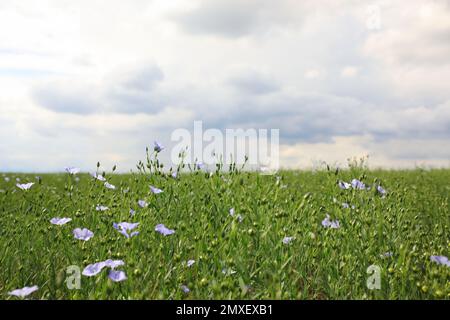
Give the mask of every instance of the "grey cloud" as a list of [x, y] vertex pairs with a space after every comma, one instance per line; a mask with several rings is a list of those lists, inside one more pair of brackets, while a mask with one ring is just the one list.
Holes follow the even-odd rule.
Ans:
[[35, 88], [33, 95], [35, 102], [42, 107], [57, 112], [79, 114], [110, 113], [156, 113], [162, 110], [168, 101], [163, 92], [159, 90], [159, 85], [164, 79], [164, 75], [161, 69], [154, 65], [148, 65], [138, 69], [134, 68], [111, 74], [102, 85], [79, 83], [70, 79], [62, 82], [51, 83]]
[[153, 89], [158, 82], [164, 80], [164, 75], [161, 69], [154, 65], [148, 65], [150, 66], [145, 66], [136, 70], [132, 70], [127, 73], [122, 75], [122, 79], [120, 81], [123, 87], [131, 90], [140, 91], [148, 91]]
[[206, 0], [201, 0], [195, 8], [187, 12], [180, 13], [174, 16], [173, 20], [184, 30], [194, 34], [205, 34], [216, 35], [228, 38], [232, 38], [246, 36], [258, 31], [267, 31], [272, 27], [278, 25], [283, 25], [293, 22], [297, 23], [302, 20], [303, 14], [310, 2], [305, 0], [301, 5], [298, 1], [286, 0], [276, 2], [269, 0], [218, 0], [214, 1]]
[[164, 109], [167, 100], [159, 94], [161, 93], [149, 91], [145, 92], [134, 92], [127, 90], [122, 90], [114, 91], [110, 90], [108, 93], [106, 98], [109, 100], [109, 106], [108, 111], [112, 112], [133, 114], [136, 113], [156, 113]]
[[199, 34], [203, 33], [218, 34], [227, 37], [234, 37], [248, 34], [254, 27], [257, 22], [254, 16], [250, 16], [247, 10], [238, 9], [236, 6], [229, 6], [224, 2], [220, 2], [218, 6], [212, 2], [208, 2], [189, 13], [178, 18], [179, 23], [189, 32]]
[[164, 75], [161, 69], [153, 64], [136, 70], [130, 70], [116, 75], [117, 80], [114, 81], [113, 84], [107, 87], [104, 94], [106, 99], [110, 100], [110, 105], [111, 111], [122, 113], [156, 113], [164, 108], [168, 101], [160, 90], [158, 90], [158, 86], [164, 79]]
[[[329, 142], [336, 136], [373, 135], [376, 141], [384, 141], [394, 138], [412, 139], [417, 138], [425, 139], [450, 137], [450, 102], [438, 105], [431, 105], [427, 107], [402, 107], [398, 106], [382, 107], [376, 104], [364, 102], [357, 98], [317, 93], [301, 93], [284, 90], [270, 95], [257, 96], [251, 95], [237, 95], [230, 105], [222, 108], [228, 112], [207, 119], [206, 123], [209, 127], [226, 128], [280, 128], [281, 142], [290, 144], [301, 141], [312, 142]], [[205, 120], [199, 113], [197, 118]]]
[[237, 90], [245, 94], [258, 94], [256, 95], [271, 93], [276, 91], [280, 89], [279, 84], [269, 76], [250, 71], [252, 72], [248, 72], [242, 73], [231, 78], [228, 83]]
[[85, 90], [85, 88], [77, 89], [54, 84], [46, 86], [42, 86], [36, 89], [33, 93], [33, 98], [37, 104], [45, 108], [56, 112], [80, 114], [91, 114], [98, 111], [98, 106], [96, 98], [91, 94], [89, 90]]
[[35, 100], [46, 108], [59, 112], [85, 114], [102, 113], [145, 114], [160, 114], [170, 106], [174, 107], [173, 112], [186, 111], [196, 119], [203, 120], [206, 126], [220, 129], [237, 127], [246, 128], [280, 128], [282, 143], [330, 141], [334, 136], [346, 136], [370, 134], [377, 140], [381, 141], [393, 138], [441, 138], [450, 136], [450, 102], [420, 106], [407, 104], [405, 107], [399, 104], [388, 105], [365, 101], [353, 96], [308, 91], [303, 92], [297, 87], [284, 87], [269, 76], [253, 72], [242, 72], [223, 81], [227, 86], [222, 83], [202, 87], [196, 86], [179, 89], [167, 87], [163, 88], [161, 83], [164, 79], [163, 71], [152, 66], [138, 70], [122, 72], [102, 87], [94, 90], [87, 86], [80, 88], [63, 86], [61, 90], [58, 86], [52, 86], [36, 91]]

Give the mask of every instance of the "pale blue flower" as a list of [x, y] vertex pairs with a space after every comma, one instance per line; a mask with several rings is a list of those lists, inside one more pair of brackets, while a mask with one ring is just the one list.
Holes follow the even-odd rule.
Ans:
[[430, 257], [430, 260], [433, 262], [450, 267], [450, 260], [445, 256], [438, 256], [434, 255]]
[[91, 176], [97, 180], [102, 181], [102, 182], [106, 181], [106, 177], [105, 179], [101, 174], [93, 173], [91, 173]]
[[153, 186], [150, 186], [150, 189], [153, 194], [158, 194], [163, 192], [164, 191], [160, 189]]
[[82, 275], [87, 276], [89, 277], [94, 276], [100, 273], [105, 266], [106, 268], [105, 262], [97, 262], [99, 263], [90, 264], [84, 268], [83, 272], [82, 270]]
[[382, 196], [386, 195], [387, 191], [386, 193], [386, 190], [379, 185], [376, 187], [376, 189]]
[[139, 224], [140, 223], [134, 223], [122, 222], [120, 223], [113, 223], [113, 227], [117, 230], [127, 238], [130, 238], [139, 234], [139, 232], [138, 231], [132, 232], [130, 235], [129, 232], [130, 231], [136, 228]]
[[115, 269], [116, 267], [121, 266], [125, 264], [124, 261], [120, 260], [116, 260], [108, 259], [103, 262], [105, 266], [111, 268], [111, 269]]
[[116, 188], [115, 186], [107, 182], [105, 182], [104, 185], [106, 188], [113, 190], [117, 189]]
[[96, 207], [96, 211], [105, 211], [110, 209], [106, 206], [101, 205], [97, 205]]
[[190, 289], [185, 285], [181, 285], [181, 287], [180, 287], [182, 291], [186, 294], [190, 292]]
[[171, 235], [171, 234], [175, 233], [175, 231], [167, 228], [164, 224], [159, 224], [155, 227], [155, 231], [156, 231], [164, 235], [164, 236]]
[[163, 145], [156, 141], [154, 141], [154, 151], [158, 152], [158, 153], [165, 149], [165, 147]]
[[346, 182], [340, 181], [338, 183], [339, 188], [340, 188], [345, 190], [350, 188], [351, 186], [352, 185]]
[[129, 212], [131, 216], [134, 216], [136, 213], [137, 212], [133, 209], [130, 209]]
[[357, 189], [362, 190], [366, 188], [365, 184], [361, 181], [357, 179], [353, 179], [351, 182], [352, 187], [355, 189]]
[[71, 175], [74, 175], [80, 172], [80, 169], [75, 167], [65, 167], [64, 170]]
[[[234, 209], [235, 208], [231, 208], [229, 212], [230, 214], [230, 216], [234, 217], [236, 213]], [[245, 220], [244, 219], [239, 213], [236, 217], [240, 223], [241, 222], [243, 221], [241, 220]]]
[[74, 237], [79, 240], [82, 240], [87, 241], [93, 237], [94, 235], [94, 233], [86, 228], [80, 229], [81, 228], [77, 228], [73, 230]]
[[16, 289], [7, 293], [10, 295], [15, 296], [23, 298], [38, 290], [39, 289], [37, 285], [30, 287], [25, 287], [20, 289]]
[[35, 183], [29, 182], [31, 183], [21, 184], [16, 184], [16, 186], [22, 190], [26, 190], [25, 191], [30, 189], [34, 184]]
[[340, 228], [340, 225], [338, 220], [331, 220], [329, 215], [327, 214], [325, 219], [322, 222], [322, 226], [324, 227], [331, 228], [335, 229]]
[[55, 225], [63, 225], [71, 221], [73, 219], [69, 218], [63, 218], [55, 217], [50, 220], [51, 223]]
[[171, 177], [172, 175], [172, 178], [176, 179], [178, 174], [177, 171], [173, 171], [175, 172], [172, 172]]
[[125, 230], [132, 230], [136, 228], [139, 224], [140, 223], [132, 223], [126, 222], [122, 222], [115, 225]]
[[119, 266], [121, 266], [125, 264], [122, 260], [117, 260], [107, 259], [107, 260], [99, 262], [92, 264], [90, 264], [84, 268], [82, 274], [89, 277], [94, 276], [98, 274], [105, 268], [109, 268], [114, 269]]
[[108, 277], [113, 281], [115, 282], [119, 282], [123, 281], [127, 279], [127, 277], [124, 271], [122, 271], [110, 270]]
[[198, 170], [202, 170], [205, 166], [202, 162], [196, 162], [195, 164], [195, 168]]
[[144, 208], [148, 206], [148, 203], [147, 202], [143, 200], [139, 200], [138, 202], [138, 206], [142, 208]]
[[[234, 217], [235, 215], [235, 209], [233, 208], [232, 207], [229, 211], [230, 216]], [[243, 221], [243, 218], [240, 214], [236, 216], [236, 217], [240, 223]]]
[[195, 262], [195, 260], [188, 260], [186, 264], [188, 266], [186, 267], [191, 267]]
[[284, 245], [285, 243], [286, 245], [293, 241], [294, 239], [294, 237], [284, 237], [282, 241]]

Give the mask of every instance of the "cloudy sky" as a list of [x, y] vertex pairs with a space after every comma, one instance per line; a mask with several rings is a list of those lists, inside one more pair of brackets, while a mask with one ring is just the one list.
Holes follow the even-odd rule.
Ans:
[[401, 167], [450, 166], [450, 1], [416, 0], [369, 1], [227, 0], [62, 0], [18, 1], [0, 0], [0, 171], [57, 171], [70, 164], [91, 171], [98, 160], [107, 168], [115, 164], [123, 171], [130, 170], [144, 155], [145, 147], [157, 139], [170, 147], [170, 133], [177, 128], [192, 129], [194, 120], [202, 120], [206, 128], [280, 128], [280, 161], [284, 167], [309, 167], [321, 161], [345, 164], [348, 157], [368, 155], [371, 166]]

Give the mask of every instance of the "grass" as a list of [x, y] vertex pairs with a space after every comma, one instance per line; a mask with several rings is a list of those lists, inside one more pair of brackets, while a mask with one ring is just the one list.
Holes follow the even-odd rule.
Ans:
[[[111, 191], [88, 174], [42, 174], [38, 180], [31, 174], [7, 174], [0, 178], [0, 299], [14, 299], [7, 292], [26, 286], [38, 285], [39, 289], [28, 297], [34, 299], [450, 299], [450, 268], [430, 261], [430, 255], [448, 255], [450, 246], [449, 230], [450, 216], [449, 212], [450, 170], [370, 171], [360, 167], [352, 167], [348, 170], [296, 171], [283, 171], [273, 176], [235, 170], [228, 173], [196, 171], [173, 178], [159, 171], [157, 164], [153, 163], [152, 174], [141, 165], [139, 174], [106, 174], [108, 181], [117, 187]], [[69, 290], [66, 285], [68, 266], [77, 265], [82, 271], [85, 266], [108, 258], [122, 259], [126, 264], [118, 269], [126, 272], [128, 279], [122, 282], [111, 282], [106, 270], [93, 277], [81, 276], [81, 289]], [[339, 180], [348, 181], [357, 178], [372, 186], [380, 184], [388, 191], [384, 198], [374, 190], [342, 190], [336, 185]], [[112, 227], [113, 222], [139, 222], [140, 235], [127, 239]], [[369, 290], [366, 285], [369, 265], [378, 265], [381, 271], [381, 290]], [[87, 242], [74, 239], [72, 230], [77, 227], [86, 227], [94, 232], [94, 237]], [[324, 228], [321, 223], [327, 214], [340, 222], [340, 229]], [[154, 231], [155, 226], [162, 223], [176, 232], [168, 237]], [[72, 221], [62, 226], [53, 225], [48, 221], [54, 217], [71, 217]], [[23, 191], [15, 187], [17, 177], [22, 182], [36, 182], [30, 190]], [[155, 195], [150, 192], [149, 185], [164, 189], [163, 193]], [[137, 203], [142, 198], [150, 204], [147, 208], [138, 208]], [[109, 210], [102, 212], [95, 210], [96, 205], [108, 206]], [[281, 242], [285, 236], [295, 237], [288, 245]], [[190, 267], [184, 265], [189, 258], [197, 261]], [[180, 289], [185, 284], [191, 291], [187, 294]], [[345, 209], [341, 204], [345, 202], [355, 207]], [[235, 217], [229, 215], [229, 208], [235, 208]], [[130, 208], [136, 209], [136, 215], [130, 217]], [[393, 252], [391, 257], [382, 257], [385, 252]], [[244, 218], [240, 223], [237, 214]]]

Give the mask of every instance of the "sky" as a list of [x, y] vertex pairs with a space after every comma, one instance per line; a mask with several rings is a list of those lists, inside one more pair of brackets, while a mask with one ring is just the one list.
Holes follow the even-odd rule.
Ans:
[[85, 171], [93, 170], [98, 160], [107, 169], [117, 164], [119, 170], [128, 171], [145, 158], [145, 148], [157, 140], [171, 148], [170, 133], [179, 128], [193, 129], [194, 120], [202, 120], [205, 128], [280, 128], [280, 165], [287, 168], [311, 168], [323, 162], [343, 167], [349, 158], [369, 155], [369, 166], [390, 168], [447, 167], [450, 163], [450, 0], [341, 1], [253, 0], [70, 0], [0, 0], [0, 171], [60, 171], [66, 166], [76, 166]]

